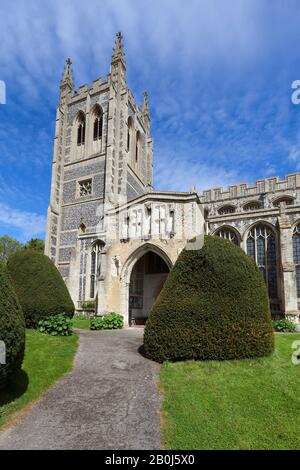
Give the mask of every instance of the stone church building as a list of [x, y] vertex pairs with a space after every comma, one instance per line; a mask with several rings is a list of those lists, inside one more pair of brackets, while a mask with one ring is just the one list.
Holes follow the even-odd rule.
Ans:
[[141, 106], [137, 104], [126, 82], [126, 67], [121, 34], [117, 33], [110, 71], [105, 80], [97, 78], [90, 87], [84, 85], [74, 90], [70, 60], [68, 58], [60, 85], [60, 97], [57, 109], [50, 201], [48, 212], [45, 251], [59, 269], [68, 287], [79, 313], [86, 302], [95, 300], [97, 315], [113, 311], [123, 314], [125, 324], [144, 323], [151, 308], [180, 252], [191, 238], [205, 233], [223, 237], [240, 246], [254, 259], [267, 284], [272, 312], [275, 317], [285, 316], [300, 322], [300, 173], [291, 174], [281, 181], [276, 177], [260, 180], [251, 186], [245, 183], [230, 186], [227, 190], [216, 188], [198, 194], [194, 188], [189, 192], [168, 192], [154, 190], [152, 186], [153, 144], [150, 128], [150, 114], [146, 92]]

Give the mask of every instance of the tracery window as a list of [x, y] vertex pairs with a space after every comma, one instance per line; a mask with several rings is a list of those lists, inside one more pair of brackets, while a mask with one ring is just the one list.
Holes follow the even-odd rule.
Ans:
[[101, 272], [101, 255], [104, 244], [103, 242], [98, 241], [93, 245], [91, 253], [91, 263], [90, 284], [90, 298], [94, 298], [95, 296], [96, 275], [97, 276], [99, 276]]
[[80, 197], [81, 197], [93, 194], [92, 193], [92, 179], [90, 179], [83, 181], [79, 182], [79, 193]]
[[77, 123], [78, 121], [77, 134], [77, 145], [84, 145], [85, 141], [85, 118], [82, 112], [78, 117]]
[[93, 138], [95, 142], [95, 140], [99, 140], [102, 138], [103, 126], [103, 115], [102, 111], [98, 105], [94, 114], [95, 116], [93, 130]]
[[133, 128], [132, 123], [132, 119], [130, 116], [128, 119], [127, 136], [127, 149], [128, 153], [130, 150], [131, 140], [132, 126]]
[[216, 235], [220, 237], [230, 241], [236, 245], [239, 246], [239, 241], [237, 235], [234, 230], [231, 229], [227, 227], [226, 227], [219, 229], [216, 233]]
[[235, 212], [235, 207], [230, 205], [226, 205], [228, 206], [224, 206], [219, 209], [218, 212], [220, 215], [224, 215], [231, 214]]
[[243, 206], [243, 210], [246, 211], [253, 211], [257, 210], [261, 208], [261, 205], [259, 201], [252, 201], [248, 203], [247, 203]]
[[273, 202], [273, 205], [278, 207], [279, 205], [283, 203], [285, 205], [292, 205], [294, 202], [294, 197], [284, 196], [277, 199]]
[[299, 224], [294, 228], [293, 235], [293, 260], [295, 265], [296, 275], [296, 277], [297, 297], [300, 297], [300, 224]]
[[139, 159], [140, 143], [140, 133], [141, 132], [137, 131], [136, 136], [136, 143], [135, 158], [135, 162], [137, 163]]
[[277, 298], [277, 267], [276, 244], [276, 239], [275, 234], [271, 228], [263, 224], [259, 224], [252, 228], [248, 234], [247, 243], [247, 254], [253, 258], [257, 265], [262, 276], [267, 284], [269, 296], [271, 298]]

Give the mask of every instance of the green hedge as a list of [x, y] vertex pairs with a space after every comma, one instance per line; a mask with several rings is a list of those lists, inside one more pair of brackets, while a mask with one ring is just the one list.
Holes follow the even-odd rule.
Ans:
[[36, 328], [39, 321], [53, 315], [65, 312], [71, 319], [74, 313], [74, 305], [67, 288], [59, 272], [50, 259], [45, 255], [36, 251], [30, 250], [23, 250], [12, 255], [8, 261], [8, 269], [12, 278], [19, 300], [23, 310], [27, 327], [32, 328]]
[[265, 284], [253, 260], [245, 254], [243, 250], [228, 241], [218, 237], [206, 236], [203, 248], [195, 251], [183, 250], [177, 260], [165, 283], [163, 288], [151, 311], [145, 327], [144, 338], [145, 355], [159, 362], [166, 360], [204, 359], [229, 359], [262, 356], [272, 353], [274, 346], [274, 342], [268, 296]]
[[22, 310], [15, 292], [13, 288], [11, 280], [5, 266], [0, 263], [0, 340], [4, 342], [6, 351], [6, 364], [0, 364], [0, 389], [4, 388], [8, 381], [21, 367], [24, 355], [25, 341], [25, 324]]

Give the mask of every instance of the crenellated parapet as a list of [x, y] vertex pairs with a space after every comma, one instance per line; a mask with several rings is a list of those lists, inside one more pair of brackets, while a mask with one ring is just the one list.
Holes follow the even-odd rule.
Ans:
[[286, 176], [282, 181], [279, 177], [274, 177], [258, 180], [252, 185], [245, 183], [234, 185], [230, 185], [227, 189], [219, 188], [215, 188], [203, 191], [202, 195], [200, 196], [202, 204], [216, 201], [220, 202], [242, 197], [253, 197], [255, 198], [265, 193], [273, 193], [274, 195], [283, 191], [292, 191], [296, 189], [300, 189], [300, 173], [295, 173]]

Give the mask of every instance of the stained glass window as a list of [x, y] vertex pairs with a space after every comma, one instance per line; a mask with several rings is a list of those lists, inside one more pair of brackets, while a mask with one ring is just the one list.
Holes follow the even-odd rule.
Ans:
[[228, 240], [232, 242], [237, 245], [239, 245], [239, 241], [235, 231], [227, 227], [226, 227], [219, 229], [216, 234], [216, 235], [220, 237]]
[[272, 298], [277, 298], [277, 267], [276, 244], [276, 239], [275, 234], [271, 228], [263, 224], [259, 224], [251, 229], [248, 235], [247, 242], [247, 254], [253, 258], [257, 265], [262, 276], [266, 282], [268, 287], [269, 297]]

